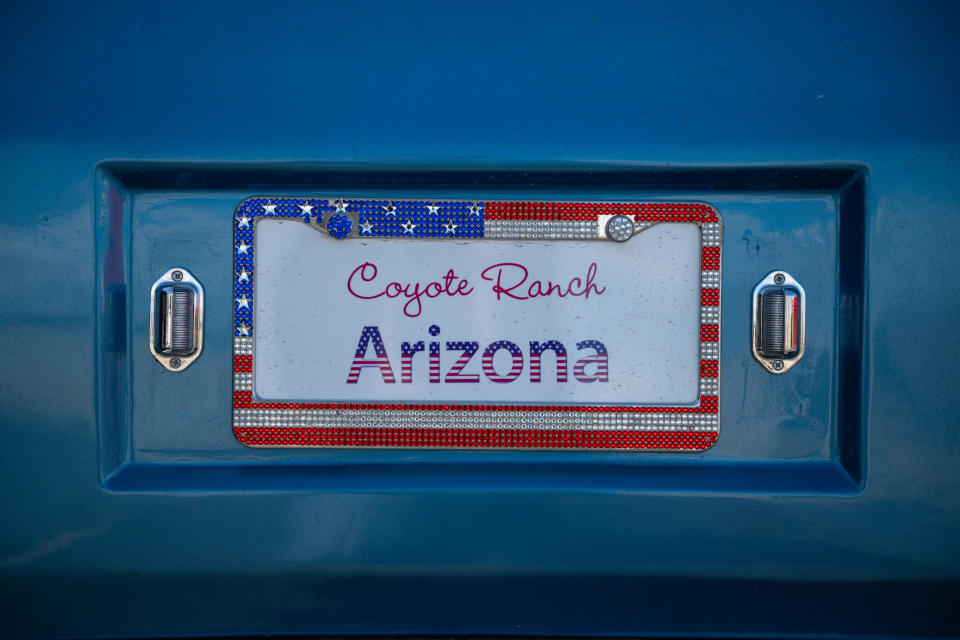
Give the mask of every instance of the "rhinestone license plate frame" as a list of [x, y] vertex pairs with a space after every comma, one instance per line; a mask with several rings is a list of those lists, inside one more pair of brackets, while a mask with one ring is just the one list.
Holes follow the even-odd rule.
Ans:
[[[247, 447], [328, 448], [560, 449], [698, 452], [713, 446], [719, 434], [720, 317], [722, 250], [722, 222], [714, 206], [699, 202], [591, 202], [400, 199], [263, 196], [245, 199], [234, 214], [233, 431], [238, 441]], [[690, 223], [698, 225], [700, 237], [700, 293], [699, 392], [696, 402], [682, 405], [526, 404], [379, 402], [266, 402], [254, 396], [254, 320], [255, 222], [262, 218], [301, 220], [331, 238], [408, 237], [414, 239], [555, 240], [622, 241], [655, 224]]]

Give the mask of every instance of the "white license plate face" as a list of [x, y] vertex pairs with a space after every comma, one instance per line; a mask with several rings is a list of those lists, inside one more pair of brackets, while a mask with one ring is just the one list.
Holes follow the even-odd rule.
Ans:
[[698, 204], [580, 203], [497, 203], [470, 201], [256, 198], [240, 204], [235, 223], [235, 354], [234, 431], [247, 446], [562, 449], [704, 450], [718, 436], [720, 247], [720, 221], [712, 207]]

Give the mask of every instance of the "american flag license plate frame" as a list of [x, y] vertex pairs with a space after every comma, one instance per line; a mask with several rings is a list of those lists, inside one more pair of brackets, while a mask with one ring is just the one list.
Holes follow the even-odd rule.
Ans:
[[[240, 202], [234, 214], [233, 379], [233, 431], [238, 441], [247, 447], [324, 448], [334, 447], [367, 448], [573, 450], [613, 450], [699, 452], [712, 447], [719, 435], [722, 222], [715, 207], [701, 202], [610, 202], [510, 201], [287, 196], [257, 196]], [[481, 240], [485, 242], [532, 240], [623, 242], [657, 224], [695, 224], [699, 231], [699, 390], [696, 402], [679, 404], [541, 403], [336, 401], [276, 402], [256, 397], [254, 386], [255, 225], [261, 219], [300, 220], [321, 233], [338, 240], [399, 237], [416, 240]]]

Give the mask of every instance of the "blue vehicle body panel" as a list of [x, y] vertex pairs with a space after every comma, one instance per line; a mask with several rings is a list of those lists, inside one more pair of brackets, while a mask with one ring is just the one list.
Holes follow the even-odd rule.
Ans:
[[[0, 506], [0, 636], [30, 638], [280, 634], [420, 634], [738, 636], [948, 636], [960, 634], [960, 444], [956, 326], [960, 177], [960, 11], [948, 3], [741, 4], [493, 2], [480, 5], [348, 3], [106, 3], [0, 7], [0, 285]], [[566, 198], [697, 199], [716, 205], [725, 222], [721, 433], [717, 446], [701, 454], [252, 450], [236, 444], [230, 429], [230, 224], [235, 205], [252, 194], [328, 193]], [[207, 345], [190, 370], [168, 376], [147, 352], [145, 306], [153, 279], [177, 263], [191, 269], [207, 290]], [[795, 369], [777, 378], [764, 372], [749, 351], [750, 291], [774, 267], [792, 271], [809, 292], [808, 353]]]

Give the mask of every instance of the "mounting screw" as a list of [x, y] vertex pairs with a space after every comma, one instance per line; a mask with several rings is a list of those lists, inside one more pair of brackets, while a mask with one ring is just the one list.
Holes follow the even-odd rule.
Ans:
[[633, 221], [626, 215], [619, 214], [614, 216], [607, 221], [605, 231], [609, 238], [618, 242], [623, 242], [629, 239], [634, 234], [635, 228]]
[[171, 276], [174, 281], [182, 281], [183, 277], [183, 273], [178, 270], [176, 270], [172, 272]]
[[778, 371], [782, 370], [784, 367], [784, 362], [781, 360], [775, 360], [772, 364], [773, 368]]
[[785, 281], [785, 277], [782, 273], [778, 273], [774, 276], [774, 280], [776, 284], [783, 284]]
[[182, 363], [181, 359], [177, 357], [174, 357], [169, 360], [169, 364], [171, 368], [176, 369], [180, 367]]

